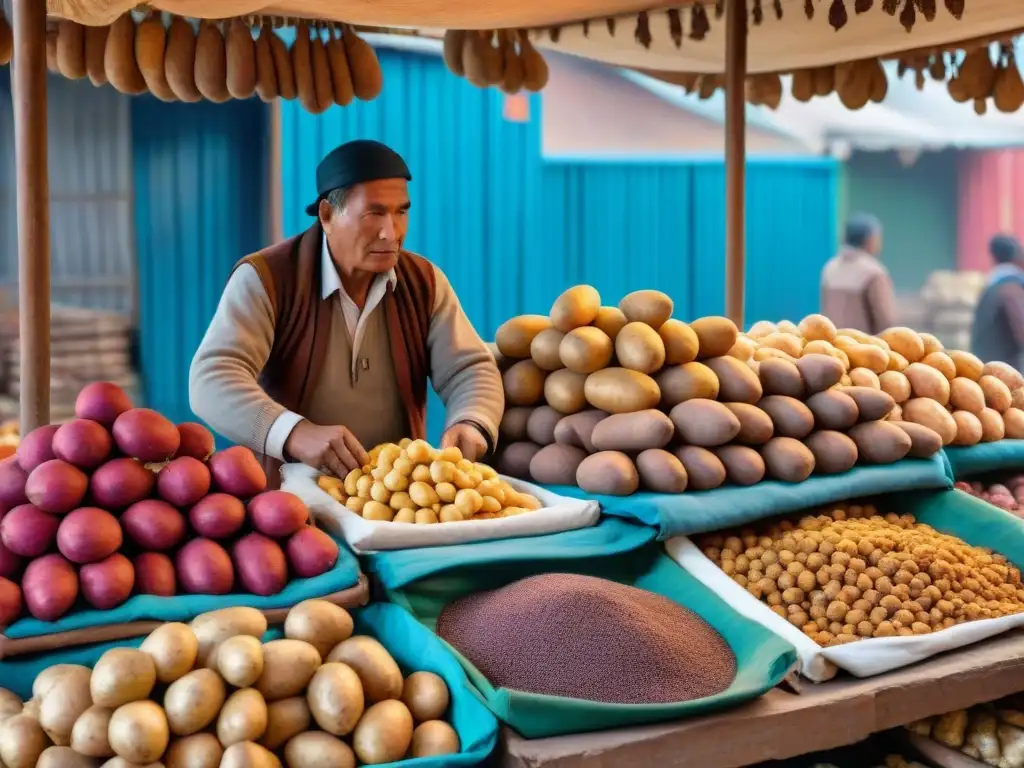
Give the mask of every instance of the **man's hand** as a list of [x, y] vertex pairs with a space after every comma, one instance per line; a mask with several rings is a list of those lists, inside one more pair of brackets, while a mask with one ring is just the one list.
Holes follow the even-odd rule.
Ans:
[[297, 424], [290, 434], [285, 446], [286, 454], [294, 459], [319, 470], [327, 469], [337, 477], [343, 478], [353, 469], [358, 468], [368, 463], [368, 455], [354, 435], [344, 426], [319, 426], [304, 420]]
[[472, 424], [463, 422], [452, 425], [443, 435], [441, 441], [441, 448], [458, 447], [465, 458], [471, 461], [476, 461], [487, 453], [487, 442], [480, 430]]

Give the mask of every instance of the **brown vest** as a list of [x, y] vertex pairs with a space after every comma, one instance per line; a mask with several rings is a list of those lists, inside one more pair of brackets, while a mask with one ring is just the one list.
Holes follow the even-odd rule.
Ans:
[[[270, 356], [260, 376], [260, 385], [274, 399], [289, 410], [303, 414], [326, 358], [331, 316], [327, 301], [337, 301], [336, 295], [322, 299], [322, 253], [323, 231], [319, 222], [302, 234], [246, 257], [236, 265], [249, 264], [256, 268], [275, 312], [275, 334]], [[389, 284], [383, 303], [388, 331], [391, 355], [402, 401], [407, 413], [409, 434], [413, 439], [425, 437], [427, 386], [429, 363], [427, 340], [435, 298], [435, 278], [433, 266], [420, 256], [402, 250], [396, 267], [397, 281], [394, 287]], [[275, 487], [280, 463], [263, 456], [269, 479]]]

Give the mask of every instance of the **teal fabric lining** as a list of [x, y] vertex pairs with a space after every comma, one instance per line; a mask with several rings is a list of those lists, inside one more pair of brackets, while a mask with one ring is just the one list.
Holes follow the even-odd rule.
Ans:
[[1007, 439], [996, 442], [984, 443], [969, 447], [959, 446], [950, 446], [944, 449], [955, 479], [959, 480], [986, 473], [1000, 470], [1013, 471], [1024, 471], [1024, 440], [1013, 440]]

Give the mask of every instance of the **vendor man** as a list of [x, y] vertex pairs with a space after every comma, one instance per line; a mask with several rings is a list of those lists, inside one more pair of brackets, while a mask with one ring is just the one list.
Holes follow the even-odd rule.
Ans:
[[379, 142], [362, 140], [346, 143], [327, 154], [316, 170], [318, 199], [305, 210], [317, 220], [303, 234], [242, 259], [231, 274], [215, 314], [192, 363], [189, 384], [191, 409], [221, 434], [273, 461], [298, 461], [341, 477], [367, 461], [367, 450], [380, 443], [424, 437], [428, 376], [448, 411], [442, 447], [457, 446], [468, 459], [479, 460], [493, 448], [504, 406], [502, 380], [493, 358], [464, 313], [447, 278], [436, 265], [403, 249], [409, 219], [408, 166], [398, 154]]

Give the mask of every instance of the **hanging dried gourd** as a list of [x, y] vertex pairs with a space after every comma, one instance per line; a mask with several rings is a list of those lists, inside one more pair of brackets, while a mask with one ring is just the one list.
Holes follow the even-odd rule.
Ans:
[[2, 5], [0, 8], [0, 67], [9, 64], [13, 55], [13, 31], [4, 13]]
[[947, 82], [947, 92], [954, 101], [958, 103], [965, 103], [971, 98], [967, 88], [958, 75], [956, 75]]
[[109, 26], [87, 26], [85, 30], [85, 36], [84, 45], [86, 70], [88, 78], [93, 85], [99, 87], [107, 84], [108, 80], [104, 66], [104, 58], [108, 35], [110, 30]]
[[814, 71], [814, 85], [815, 95], [823, 97], [829, 95], [835, 91], [835, 69], [831, 66], [818, 67]]
[[987, 111], [987, 100], [978, 98], [973, 100], [973, 108], [976, 114], [980, 116], [985, 114]]
[[279, 93], [270, 38], [274, 33], [271, 27], [265, 21], [260, 27], [258, 36], [254, 42], [256, 82], [255, 81], [255, 90], [261, 101], [269, 103], [278, 97]]
[[992, 96], [993, 103], [997, 110], [1004, 113], [1014, 113], [1024, 106], [1024, 84], [1011, 46], [1004, 46], [1001, 66], [996, 73]]
[[294, 68], [289, 49], [276, 33], [270, 33], [269, 40], [273, 59], [279, 97], [286, 100], [295, 100], [298, 94]]
[[966, 89], [968, 97], [972, 99], [985, 99], [990, 96], [994, 87], [996, 73], [989, 54], [988, 45], [967, 52], [959, 68], [958, 77]]
[[943, 54], [939, 53], [931, 57], [931, 60], [928, 69], [930, 77], [936, 81], [941, 82], [946, 79], [947, 70], [945, 58]]
[[479, 31], [467, 31], [463, 41], [463, 50], [461, 59], [466, 79], [473, 85], [480, 88], [485, 88], [489, 85], [487, 61], [489, 46]]
[[312, 67], [312, 51], [310, 41], [309, 30], [305, 22], [301, 22], [296, 26], [295, 39], [291, 47], [291, 56], [299, 100], [303, 108], [312, 113], [317, 111], [316, 91]]
[[310, 43], [311, 47], [311, 58], [317, 109], [317, 113], [322, 113], [334, 104], [334, 92], [328, 53], [323, 41], [320, 28], [313, 26]]
[[542, 56], [531, 43], [525, 31], [519, 33], [519, 44], [524, 73], [524, 79], [523, 84], [527, 91], [538, 92], [547, 85], [549, 78], [549, 70], [546, 62]]
[[227, 87], [227, 66], [225, 41], [219, 26], [214, 21], [202, 21], [196, 40], [196, 50], [194, 72], [196, 86], [204, 98], [215, 103], [225, 103], [231, 98]]
[[486, 42], [486, 51], [485, 66], [488, 83], [490, 85], [498, 85], [502, 83], [504, 75], [504, 64], [500, 40], [500, 36], [495, 32], [489, 31], [483, 34]]
[[202, 99], [202, 94], [197, 87], [195, 74], [197, 47], [196, 33], [191, 23], [180, 17], [173, 17], [167, 31], [167, 39], [164, 56], [164, 74], [170, 89], [181, 102], [196, 103]]
[[136, 25], [130, 13], [125, 13], [112, 24], [108, 36], [104, 57], [104, 70], [111, 85], [119, 92], [131, 95], [136, 95], [146, 92], [147, 86], [137, 62], [135, 50]]
[[383, 84], [383, 75], [377, 55], [372, 46], [362, 39], [351, 26], [344, 26], [343, 42], [352, 79], [355, 97], [362, 101], [370, 101], [374, 99], [380, 94]]
[[177, 101], [176, 97], [167, 80], [165, 72], [165, 62], [167, 35], [160, 14], [154, 11], [137, 26], [135, 40], [135, 57], [148, 90], [161, 101], [168, 102]]
[[76, 80], [84, 78], [87, 74], [85, 60], [85, 34], [82, 26], [72, 21], [66, 20], [59, 20], [57, 27], [57, 47], [56, 54], [58, 71], [66, 78]]
[[229, 95], [236, 99], [248, 99], [254, 94], [256, 83], [256, 59], [255, 46], [249, 26], [237, 17], [226, 24], [225, 37], [226, 85]]
[[781, 79], [778, 74], [770, 73], [756, 75], [747, 79], [746, 84], [746, 100], [753, 104], [767, 107], [774, 110], [780, 105], [782, 94], [782, 86]]
[[836, 91], [843, 105], [849, 110], [858, 110], [864, 107], [870, 99], [874, 78], [874, 66], [871, 60], [841, 64], [836, 67], [835, 83]]
[[501, 41], [504, 65], [504, 72], [501, 87], [505, 93], [514, 94], [522, 90], [525, 77], [525, 71], [522, 59], [516, 45], [516, 31], [502, 30], [501, 35]]
[[888, 80], [886, 72], [881, 60], [877, 58], [869, 61], [872, 69], [870, 94], [869, 98], [872, 103], [882, 103], [887, 95], [888, 89]]
[[722, 83], [720, 77], [715, 75], [701, 75], [697, 85], [697, 91], [698, 97], [702, 100], [706, 100], [710, 98], [722, 87]]
[[45, 45], [45, 54], [47, 70], [52, 73], [59, 74], [59, 69], [57, 59], [57, 41], [58, 37], [57, 26], [48, 22], [46, 30]]
[[463, 30], [447, 30], [444, 36], [443, 47], [443, 59], [449, 71], [458, 76], [465, 77], [465, 70], [463, 64], [463, 50], [466, 38], [468, 33]]
[[810, 101], [815, 94], [815, 77], [814, 70], [808, 69], [802, 69], [794, 72], [792, 76], [791, 89], [791, 94], [797, 101], [806, 103]]
[[353, 81], [341, 35], [341, 30], [333, 26], [329, 29], [329, 39], [326, 47], [330, 66], [334, 103], [341, 106], [346, 106], [352, 102], [355, 97]]

